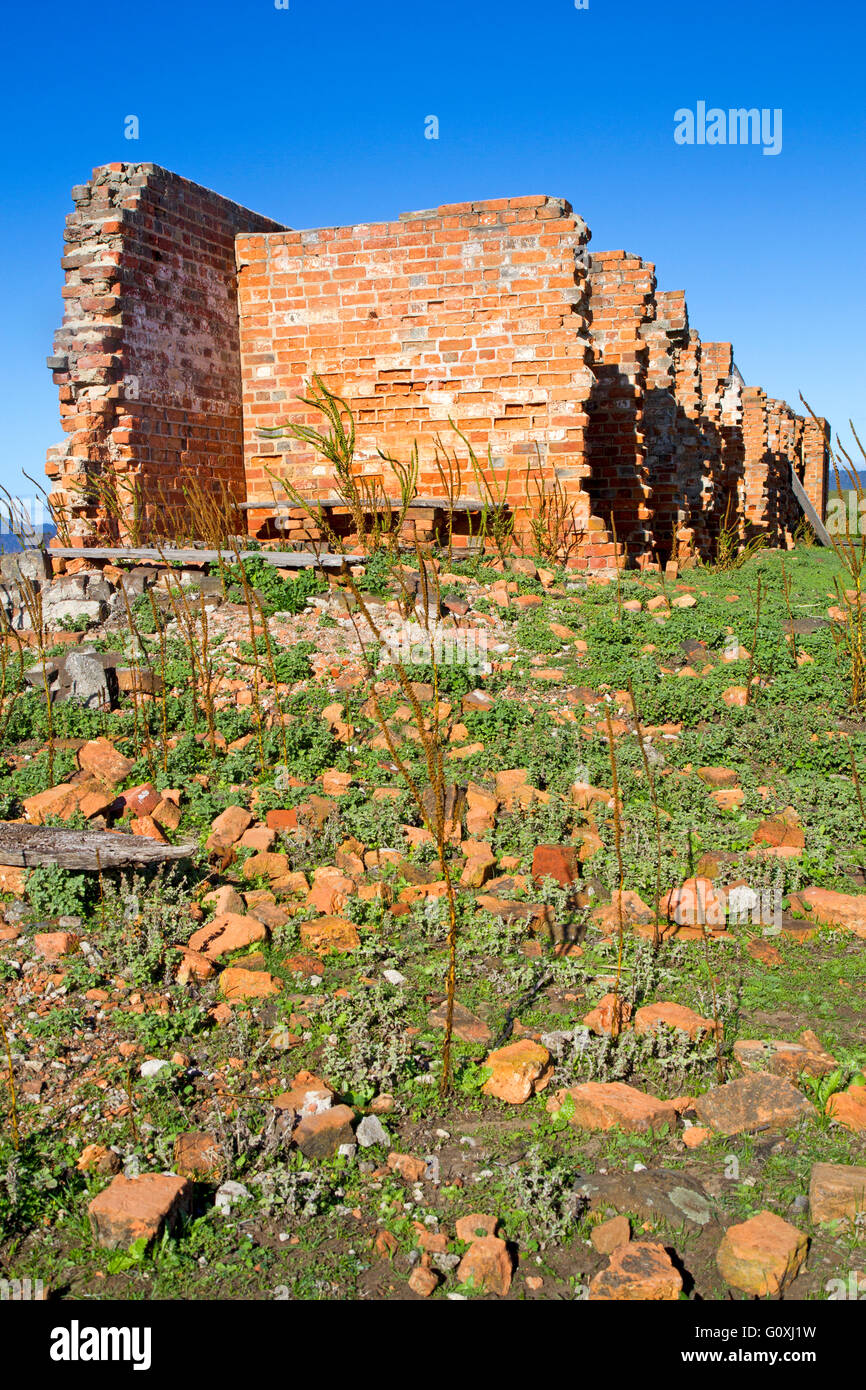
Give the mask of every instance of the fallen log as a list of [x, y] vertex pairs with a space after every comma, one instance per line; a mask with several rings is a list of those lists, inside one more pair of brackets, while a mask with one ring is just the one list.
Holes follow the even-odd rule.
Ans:
[[67, 869], [94, 871], [148, 865], [188, 857], [196, 853], [198, 846], [194, 840], [174, 845], [119, 832], [54, 828], [6, 822], [0, 824], [0, 861], [4, 866], [27, 868], [54, 865]]

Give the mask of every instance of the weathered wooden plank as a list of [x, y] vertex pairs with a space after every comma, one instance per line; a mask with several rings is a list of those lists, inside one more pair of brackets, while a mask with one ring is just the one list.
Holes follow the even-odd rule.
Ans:
[[[189, 565], [201, 565], [215, 563], [221, 558], [225, 563], [234, 563], [237, 558], [234, 551], [227, 550], [183, 549], [139, 547], [52, 547], [48, 553], [52, 556], [112, 561], [129, 560], [158, 564], [164, 561]], [[302, 569], [320, 566], [330, 569], [340, 569], [344, 559], [351, 564], [363, 563], [365, 556], [358, 554], [339, 555], [326, 552], [318, 556], [308, 551], [263, 551], [240, 551], [240, 558], [245, 561], [260, 559], [278, 568], [291, 569]]]
[[[286, 498], [253, 500], [238, 504], [238, 510], [298, 510], [322, 508], [349, 508], [346, 500], [337, 496], [330, 496], [322, 498], [303, 498], [296, 500]], [[460, 498], [449, 504], [448, 499], [422, 498], [415, 497], [409, 505], [409, 512], [414, 509], [437, 510], [452, 510], [456, 512], [482, 511], [486, 506], [489, 510], [496, 510], [498, 506], [507, 507], [505, 503], [499, 504], [475, 498]], [[389, 499], [387, 504], [383, 501], [376, 502], [378, 510], [384, 510], [389, 505], [393, 511], [399, 511], [403, 505], [401, 499]], [[372, 510], [369, 505], [364, 505], [363, 509], [366, 513]]]
[[26, 868], [55, 865], [68, 869], [96, 871], [153, 864], [195, 855], [198, 846], [194, 840], [175, 845], [165, 844], [143, 837], [105, 831], [64, 829], [5, 822], [0, 824], [0, 863], [9, 866]]
[[833, 542], [826, 528], [817, 511], [805, 491], [792, 462], [791, 467], [792, 486], [795, 496], [822, 545], [832, 548]]

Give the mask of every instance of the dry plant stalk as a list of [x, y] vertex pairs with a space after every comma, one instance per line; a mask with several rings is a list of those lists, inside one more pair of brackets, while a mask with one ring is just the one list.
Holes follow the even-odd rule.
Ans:
[[488, 444], [487, 459], [487, 471], [485, 472], [469, 439], [449, 416], [449, 423], [467, 448], [470, 465], [480, 493], [481, 517], [478, 539], [480, 552], [483, 554], [487, 537], [491, 538], [499, 560], [504, 564], [510, 556], [515, 540], [514, 530], [515, 520], [507, 505], [510, 479], [510, 470], [506, 472], [504, 484], [497, 479], [493, 458], [492, 447]]
[[[342, 541], [334, 535], [335, 548], [343, 555], [340, 579], [355, 603], [345, 605], [366, 667], [375, 722], [385, 740], [389, 753], [413, 800], [423, 823], [434, 842], [444, 885], [448, 915], [446, 995], [446, 1015], [442, 1055], [441, 1095], [446, 1095], [450, 1089], [457, 964], [457, 905], [453, 878], [447, 856], [448, 831], [439, 691], [439, 671], [435, 643], [430, 639], [430, 654], [433, 677], [432, 718], [427, 720], [402, 658], [396, 657], [391, 662], [399, 685], [410, 707], [412, 721], [422, 749], [429, 784], [433, 791], [431, 816], [420, 786], [400, 753], [380, 701], [370, 650], [370, 638], [362, 631], [359, 615], [376, 645], [385, 646], [382, 634], [349, 567]], [[416, 538], [415, 553], [419, 568], [423, 627], [431, 639], [431, 610], [438, 616], [441, 605], [441, 592], [435, 564], [432, 568], [432, 585], [426, 559]], [[416, 599], [410, 597], [401, 566], [396, 565], [404, 611], [413, 612]], [[295, 492], [296, 505], [305, 509], [314, 523], [314, 512]], [[322, 576], [328, 578], [318, 549], [313, 541], [314, 551]], [[396, 541], [392, 534], [390, 549], [396, 559]]]
[[[319, 374], [313, 374], [310, 395], [297, 397], [301, 403], [323, 415], [328, 427], [325, 432], [291, 421], [282, 426], [258, 430], [265, 437], [275, 439], [290, 436], [307, 445], [332, 464], [336, 491], [341, 503], [349, 511], [360, 548], [374, 554], [388, 538], [399, 534], [405, 522], [408, 510], [416, 495], [419, 466], [417, 446], [413, 447], [408, 465], [379, 448], [378, 457], [391, 468], [398, 484], [399, 496], [395, 507], [388, 495], [381, 475], [364, 476], [358, 473], [355, 458], [357, 436], [354, 415], [348, 402], [330, 390]], [[272, 480], [280, 485], [293, 503], [307, 511], [315, 525], [324, 525], [336, 549], [334, 531], [321, 515], [314, 517], [309, 506], [291, 485], [268, 470]]]
[[761, 533], [756, 533], [747, 542], [742, 536], [740, 523], [731, 516], [731, 509], [735, 502], [734, 493], [730, 492], [716, 542], [716, 554], [713, 566], [716, 571], [725, 572], [740, 569], [750, 557], [767, 546], [767, 537]]
[[715, 976], [713, 974], [709, 951], [709, 944], [711, 935], [704, 921], [702, 933], [706, 969], [711, 993], [712, 1011], [716, 1049], [716, 1062], [717, 1080], [719, 1085], [725, 1085], [727, 1071], [723, 1049], [723, 1038]]
[[610, 704], [606, 702], [605, 717], [612, 778], [615, 851], [618, 871], [617, 919], [618, 943], [618, 953], [616, 975], [614, 987], [614, 1007], [612, 1013], [611, 1036], [617, 1038], [621, 1032], [623, 1019], [622, 980], [624, 953], [624, 919], [623, 915], [624, 867], [622, 848], [622, 834], [621, 809], [618, 772], [611, 715]]
[[24, 477], [34, 485], [44, 505], [54, 524], [58, 538], [64, 546], [68, 547], [72, 545], [69, 519], [66, 506], [60, 503], [47, 492], [40, 482], [24, 470], [22, 470]]
[[87, 508], [97, 507], [105, 512], [118, 540], [133, 547], [139, 547], [143, 541], [146, 516], [143, 487], [140, 477], [136, 475], [121, 475], [111, 468], [100, 474], [88, 467], [85, 483], [75, 485], [79, 500], [71, 505]]
[[[47, 632], [45, 626], [42, 593], [37, 584], [19, 570], [17, 582], [36, 642], [43, 684], [43, 691], [46, 703], [47, 737], [49, 761], [49, 777], [53, 786], [55, 748], [54, 741], [53, 708], [47, 670]], [[6, 488], [0, 485], [0, 497], [4, 497], [9, 511], [10, 526], [22, 550], [29, 548], [24, 529], [24, 512], [17, 500], [13, 498]], [[11, 634], [12, 628], [4, 613], [4, 625]], [[18, 638], [20, 655], [22, 644]]]
[[10, 1115], [13, 1147], [17, 1151], [20, 1147], [20, 1134], [17, 1103], [17, 1093], [14, 1074], [14, 1070], [9, 1042], [2, 1016], [0, 1012], [0, 1032], [7, 1065], [7, 1082], [10, 1098]]
[[614, 561], [616, 576], [616, 590], [618, 619], [621, 621], [623, 612], [621, 590], [620, 559], [618, 551], [618, 543], [615, 518], [612, 510], [610, 516], [611, 531], [613, 539], [614, 549]]
[[[848, 505], [843, 507], [845, 522], [844, 541], [830, 530], [830, 539], [834, 552], [847, 575], [852, 588], [843, 587], [836, 576], [833, 583], [844, 614], [844, 626], [841, 636], [841, 646], [847, 663], [851, 705], [857, 710], [866, 703], [866, 632], [864, 628], [864, 579], [866, 575], [866, 530], [858, 526], [856, 538], [851, 531]], [[830, 457], [836, 481], [837, 490], [844, 501], [842, 474], [846, 474], [857, 499], [858, 517], [862, 515], [862, 504], [866, 499], [866, 493], [854, 461], [842, 445], [837, 434], [836, 449], [830, 448]], [[866, 466], [866, 452], [853, 423], [849, 419], [849, 427]], [[820, 423], [811, 407], [801, 394], [800, 398], [815, 423]]]
[[131, 658], [133, 677], [132, 697], [134, 714], [134, 727], [136, 751], [140, 757], [143, 745], [147, 759], [149, 771], [152, 779], [156, 777], [153, 756], [152, 741], [148, 719], [142, 714], [145, 730], [145, 739], [142, 745], [140, 730], [139, 698], [144, 688], [136, 648], [146, 653], [147, 649], [136, 624], [122, 578], [118, 586], [121, 592], [132, 642]]
[[245, 530], [245, 523], [237, 499], [225, 483], [221, 481], [216, 488], [205, 488], [196, 476], [181, 480], [181, 488], [186, 504], [186, 515], [190, 518], [192, 526], [192, 538], [196, 538], [196, 523], [205, 546], [218, 552], [231, 547], [232, 541]]
[[654, 900], [654, 912], [653, 945], [655, 950], [659, 949], [661, 937], [659, 921], [661, 894], [662, 852], [660, 812], [658, 802], [656, 780], [651, 768], [647, 751], [637, 703], [631, 678], [629, 678], [628, 687], [632, 710], [645, 773], [648, 783], [655, 821], [656, 839], [656, 886]]
[[796, 633], [794, 627], [794, 621], [790, 598], [790, 578], [785, 567], [784, 559], [781, 559], [781, 572], [784, 596], [791, 630], [790, 634], [794, 661], [796, 666], [798, 659], [798, 654], [796, 637]]
[[137, 1145], [139, 1141], [135, 1115], [135, 1107], [134, 1103], [132, 1075], [131, 1070], [127, 1068], [125, 1074], [125, 1087], [129, 1109], [132, 1139], [134, 1144]]
[[16, 646], [19, 666], [19, 670], [23, 672], [24, 662], [23, 646], [20, 637], [13, 627], [6, 613], [4, 605], [0, 604], [0, 747], [4, 741], [6, 733], [15, 705], [21, 694], [20, 687], [9, 691], [10, 679], [10, 664], [12, 657], [12, 647]]
[[35, 635], [42, 680], [46, 709], [49, 774], [50, 784], [54, 784], [55, 751], [54, 736], [53, 704], [48, 675], [47, 656], [47, 631], [45, 626], [42, 593], [28, 577], [21, 575], [20, 587], [25, 607], [30, 619], [31, 629]]
[[[574, 552], [578, 550], [585, 536], [583, 528], [578, 524], [576, 503], [568, 497], [559, 479], [554, 477], [551, 490], [544, 475], [539, 445], [536, 441], [536, 474], [533, 475], [531, 464], [527, 470], [524, 489], [527, 508], [530, 514], [529, 526], [536, 554], [551, 563], [566, 566]], [[530, 481], [534, 484], [535, 494], [534, 501], [530, 494]]]
[[[225, 482], [220, 480], [207, 487], [193, 473], [181, 473], [176, 487], [168, 494], [162, 486], [158, 489], [154, 515], [160, 519], [160, 534], [153, 539], [164, 543], [167, 538], [175, 546], [192, 545], [203, 545], [219, 552], [229, 547], [232, 539], [244, 531], [245, 525], [237, 498]], [[183, 501], [177, 501], [178, 491]]]
[[747, 706], [751, 703], [753, 686], [753, 681], [757, 642], [759, 634], [762, 592], [762, 578], [759, 572], [757, 577], [756, 596], [756, 606], [755, 623], [750, 652], [745, 705]]
[[[457, 503], [461, 500], [463, 492], [463, 476], [456, 452], [450, 453], [441, 438], [437, 435], [434, 448], [434, 460], [444, 493], [447, 524], [447, 543], [446, 550], [449, 567], [453, 564], [453, 549], [455, 514]], [[469, 540], [472, 536], [471, 521], [469, 518]]]
[[263, 777], [266, 770], [266, 762], [264, 746], [264, 732], [265, 722], [261, 686], [262, 678], [259, 657], [252, 590], [246, 575], [245, 569], [238, 555], [238, 561], [250, 635], [252, 650], [253, 688], [253, 705], [256, 723], [260, 771]]
[[101, 859], [98, 848], [95, 851], [95, 855], [97, 870], [97, 877], [99, 893], [101, 926], [104, 932], [106, 925], [105, 902], [104, 886]]
[[190, 607], [182, 586], [178, 584], [176, 594], [171, 585], [169, 563], [162, 548], [157, 546], [160, 556], [169, 571], [164, 575], [165, 587], [174, 616], [187, 647], [192, 683], [194, 733], [198, 722], [199, 694], [201, 690], [201, 704], [205, 714], [208, 740], [212, 757], [216, 751], [216, 735], [213, 681], [214, 672], [210, 654], [209, 633], [206, 605], [202, 594], [198, 608], [200, 617], [201, 635], [199, 639], [197, 620]]
[[257, 594], [253, 591], [252, 595], [261, 621], [263, 637], [268, 661], [269, 674], [274, 695], [274, 707], [277, 718], [283, 761], [287, 765], [289, 761], [288, 743], [286, 732], [286, 721], [279, 690], [280, 683], [277, 676], [275, 658], [267, 623], [263, 608]]
[[166, 675], [167, 659], [165, 635], [162, 616], [154, 598], [152, 589], [148, 588], [147, 593], [160, 648], [160, 698], [162, 741], [162, 750], [163, 772], [167, 775], [168, 732]]
[[855, 788], [862, 822], [866, 827], [866, 809], [864, 809], [864, 802], [859, 775], [856, 763], [856, 759], [853, 747], [849, 745], [849, 751], [852, 773], [852, 778]]
[[[258, 738], [260, 765], [263, 775], [265, 770], [264, 733], [265, 720], [261, 689], [262, 674], [259, 659], [258, 642], [259, 634], [263, 637], [268, 664], [270, 681], [272, 688], [284, 763], [288, 764], [289, 758], [284, 714], [280, 697], [274, 654], [267, 623], [261, 603], [249, 584], [237, 544], [233, 539], [232, 545], [240, 575], [247, 613], [253, 659], [248, 663], [237, 657], [239, 663], [252, 666], [254, 679], [254, 701]], [[257, 633], [254, 609], [258, 612], [261, 625], [261, 634]]]
[[[701, 927], [701, 937], [704, 953], [704, 961], [710, 990], [716, 1049], [716, 1059], [717, 1079], [719, 1086], [725, 1083], [727, 1070], [723, 1050], [723, 1036], [715, 977], [712, 970], [709, 948], [711, 936], [706, 919], [706, 914], [699, 895], [695, 889], [694, 895], [696, 924]], [[694, 852], [692, 840], [692, 829], [688, 833], [688, 860], [690, 876], [694, 876]]]

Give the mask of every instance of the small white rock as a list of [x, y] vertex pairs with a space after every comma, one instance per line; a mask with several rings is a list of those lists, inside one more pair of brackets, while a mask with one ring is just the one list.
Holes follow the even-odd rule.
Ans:
[[142, 1063], [140, 1070], [140, 1075], [144, 1078], [149, 1078], [155, 1076], [164, 1068], [170, 1066], [170, 1062], [163, 1059], [151, 1059]]

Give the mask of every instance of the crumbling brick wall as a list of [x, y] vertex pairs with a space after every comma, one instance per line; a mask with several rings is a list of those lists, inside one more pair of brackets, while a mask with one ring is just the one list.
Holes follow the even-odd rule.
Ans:
[[[462, 501], [485, 495], [484, 483], [468, 464], [470, 446], [494, 494], [505, 496], [522, 538], [542, 494], [565, 500], [581, 538], [572, 560], [593, 569], [612, 569], [615, 555], [641, 564], [713, 549], [723, 522], [783, 542], [800, 520], [789, 479], [792, 462], [822, 517], [827, 493], [829, 430], [741, 382], [730, 343], [703, 343], [690, 324], [684, 294], [657, 290], [653, 265], [623, 251], [588, 253], [589, 229], [564, 200], [538, 196], [449, 205], [383, 223], [295, 232], [153, 165], [114, 164], [96, 170], [91, 182], [74, 190], [64, 258], [66, 314], [50, 361], [59, 389], [65, 442], [48, 454], [53, 498], [71, 518], [76, 542], [133, 535], [141, 507], [159, 522], [182, 499], [186, 481], [263, 505], [248, 512], [252, 534], [273, 534], [274, 473], [311, 498], [333, 495], [335, 479], [320, 456], [291, 438], [265, 438], [261, 428], [322, 420], [298, 400], [316, 374], [351, 403], [358, 429], [356, 470], [396, 495], [396, 481], [379, 450], [407, 461], [418, 445], [420, 497], [445, 500], [447, 489], [435, 462], [438, 448], [457, 461]], [[98, 491], [106, 479], [127, 520], [119, 526]], [[300, 512], [288, 524], [300, 538], [305, 525]]]
[[828, 486], [830, 439], [830, 427], [825, 419], [808, 416], [804, 419], [803, 440], [803, 475], [802, 479], [805, 491], [821, 519], [826, 517]]
[[184, 478], [194, 478], [206, 488], [245, 496], [234, 240], [238, 231], [275, 230], [281, 226], [174, 174], [150, 164], [111, 164], [95, 170], [91, 182], [73, 189], [75, 209], [66, 220], [64, 318], [50, 363], [60, 390], [61, 423], [68, 439], [50, 451], [47, 466], [54, 502], [65, 510], [77, 543], [119, 533], [98, 487], [103, 478], [127, 517], [127, 534], [134, 530], [139, 507], [161, 512], [180, 502]]
[[657, 290], [653, 265], [620, 251], [592, 255], [590, 300], [597, 384], [593, 399], [588, 447], [592, 470], [588, 485], [597, 511], [606, 516], [613, 512], [618, 538], [627, 538], [629, 554], [640, 563], [686, 555], [695, 550], [710, 555], [724, 519], [729, 492], [734, 491], [731, 513], [736, 525], [738, 393], [731, 343], [704, 343], [690, 326], [684, 294]]
[[590, 402], [587, 453], [590, 471], [587, 483], [593, 510], [608, 522], [627, 556], [639, 563], [652, 561], [652, 491], [643, 431], [649, 352], [642, 328], [654, 315], [655, 268], [621, 250], [592, 254], [590, 268], [590, 300], [595, 382]]
[[642, 333], [648, 348], [647, 380], [643, 419], [646, 452], [652, 503], [654, 552], [661, 559], [671, 558], [676, 546], [676, 534], [684, 520], [679, 462], [679, 444], [682, 425], [681, 412], [677, 399], [677, 367], [679, 351], [688, 343], [689, 325], [684, 293], [680, 291], [655, 291], [653, 312], [642, 326]]
[[252, 499], [272, 496], [272, 474], [285, 476], [302, 495], [320, 497], [334, 492], [331, 471], [311, 450], [291, 439], [263, 440], [258, 430], [287, 422], [320, 424], [297, 399], [314, 372], [352, 405], [358, 427], [357, 458], [360, 472], [383, 478], [383, 488], [393, 494], [394, 482], [378, 454], [380, 449], [406, 461], [417, 442], [420, 461], [419, 490], [424, 497], [444, 497], [446, 490], [435, 464], [437, 438], [462, 461], [464, 501], [483, 492], [469, 468], [468, 449], [451, 424], [464, 435], [496, 490], [506, 488], [520, 528], [525, 522], [528, 495], [558, 486], [572, 502], [585, 538], [582, 558], [593, 567], [610, 566], [612, 551], [603, 521], [590, 515], [586, 442], [587, 412], [594, 383], [587, 300], [587, 228], [564, 201], [544, 196], [445, 206], [388, 223], [239, 237], [237, 245], [248, 489]]
[[744, 383], [731, 354], [731, 371], [720, 400], [720, 412], [719, 427], [721, 438], [721, 490], [724, 503], [721, 524], [728, 530], [740, 530], [745, 507], [743, 420], [742, 392]]

